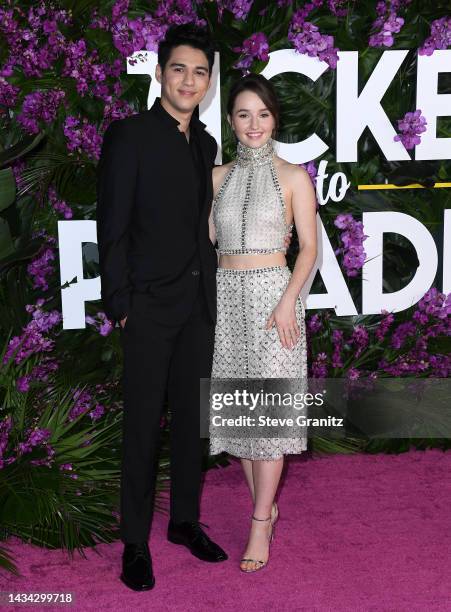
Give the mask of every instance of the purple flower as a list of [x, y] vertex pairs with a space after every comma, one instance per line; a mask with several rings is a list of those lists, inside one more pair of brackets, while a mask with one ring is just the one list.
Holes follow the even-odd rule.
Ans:
[[343, 265], [346, 271], [347, 276], [351, 277], [355, 277], [364, 264], [366, 255], [363, 246], [363, 242], [368, 236], [363, 233], [363, 226], [362, 222], [354, 220], [351, 214], [339, 214], [334, 221], [334, 225], [340, 229], [346, 230], [340, 236], [343, 246], [335, 250], [336, 255], [343, 253]]
[[378, 367], [385, 372], [393, 376], [405, 376], [409, 375], [414, 376], [425, 373], [429, 368], [432, 376], [449, 376], [451, 361], [448, 356], [440, 355], [430, 355], [427, 350], [427, 343], [424, 337], [418, 337], [414, 345], [407, 353], [397, 356], [393, 361], [389, 362], [384, 358], [379, 362]]
[[[307, 171], [314, 187], [316, 186], [317, 168], [314, 162], [312, 161], [311, 161], [306, 164], [298, 164], [302, 167]], [[319, 211], [319, 203], [317, 199], [316, 202], [316, 210]]]
[[313, 376], [319, 378], [323, 378], [327, 376], [328, 371], [327, 362], [326, 364], [327, 358], [327, 354], [323, 352], [317, 354], [316, 358], [312, 365], [312, 372]]
[[393, 34], [399, 32], [404, 24], [404, 19], [397, 15], [398, 10], [405, 8], [413, 0], [383, 0], [377, 3], [376, 8], [377, 17], [372, 26], [372, 33], [368, 43], [370, 47], [391, 47], [394, 42]]
[[156, 51], [160, 42], [164, 37], [169, 26], [187, 23], [194, 23], [200, 26], [205, 26], [207, 22], [198, 18], [191, 0], [160, 0], [154, 13], [131, 20], [127, 18], [128, 2], [117, 2], [113, 10], [113, 16], [111, 28], [114, 46], [125, 57], [141, 50]]
[[343, 331], [334, 329], [332, 333], [332, 343], [334, 346], [332, 357], [332, 366], [335, 368], [340, 368], [344, 366], [343, 362], [341, 353], [342, 353], [344, 341], [343, 336]]
[[360, 371], [357, 369], [353, 367], [352, 367], [347, 371], [346, 375], [349, 380], [355, 380], [359, 378], [360, 376]]
[[[107, 16], [99, 16], [96, 9], [94, 9], [91, 14], [91, 21], [88, 27], [94, 29], [100, 29], [108, 31], [110, 28], [110, 24]], [[113, 9], [114, 11], [114, 6]]]
[[227, 10], [233, 14], [235, 19], [240, 20], [245, 20], [253, 4], [253, 0], [217, 0], [218, 18], [221, 22], [224, 10]]
[[55, 211], [61, 213], [65, 219], [72, 219], [73, 215], [72, 209], [68, 206], [66, 202], [58, 198], [56, 190], [53, 186], [50, 186], [48, 190], [48, 196], [49, 202]]
[[55, 341], [43, 335], [61, 322], [62, 318], [60, 313], [55, 310], [48, 312], [43, 311], [41, 307], [44, 300], [38, 300], [36, 306], [30, 305], [27, 306], [27, 312], [32, 312], [32, 320], [23, 328], [23, 332], [21, 336], [14, 336], [9, 343], [2, 362], [5, 364], [15, 356], [15, 363], [20, 364], [33, 354], [52, 351]]
[[19, 377], [16, 381], [16, 386], [18, 391], [22, 393], [24, 393], [28, 392], [30, 384], [30, 380], [29, 376], [21, 376], [23, 377]]
[[429, 361], [433, 376], [448, 378], [451, 374], [451, 355], [444, 355], [438, 354], [436, 355], [431, 355]]
[[416, 334], [417, 329], [415, 324], [409, 321], [399, 324], [395, 329], [391, 338], [391, 347], [398, 349], [403, 345], [407, 338]]
[[433, 286], [423, 297], [418, 303], [415, 311], [412, 317], [413, 321], [424, 327], [421, 333], [422, 340], [426, 341], [430, 338], [434, 338], [440, 336], [451, 336], [451, 293], [447, 296], [436, 289]]
[[112, 322], [108, 319], [107, 319], [105, 314], [105, 318], [104, 320], [100, 326], [99, 331], [100, 335], [105, 337], [109, 335], [112, 331], [113, 330], [113, 326]]
[[28, 133], [33, 134], [38, 133], [40, 128], [40, 123], [49, 124], [55, 120], [59, 105], [65, 96], [64, 91], [58, 90], [52, 90], [40, 91], [38, 90], [26, 95], [24, 99], [21, 112], [17, 116], [17, 120]]
[[438, 291], [435, 287], [431, 287], [425, 294], [422, 299], [417, 303], [417, 312], [424, 312], [430, 316], [433, 316], [439, 319], [447, 320], [451, 314], [451, 294], [446, 295]]
[[302, 167], [307, 171], [309, 175], [312, 180], [313, 183], [315, 179], [316, 179], [318, 171], [316, 166], [314, 162], [310, 161], [306, 164], [298, 164]]
[[321, 60], [327, 62], [331, 68], [335, 69], [338, 61], [338, 49], [333, 47], [334, 41], [333, 36], [325, 35], [321, 34], [317, 26], [305, 20], [313, 10], [322, 6], [324, 0], [312, 0], [296, 11], [293, 15], [290, 24], [288, 34], [288, 39], [299, 53], [307, 54], [312, 57], [317, 57]]
[[15, 67], [20, 68], [26, 77], [43, 77], [43, 71], [51, 69], [56, 61], [64, 52], [66, 42], [65, 38], [58, 28], [59, 23], [69, 25], [71, 20], [67, 10], [56, 10], [51, 7], [46, 7], [43, 1], [37, 6], [31, 6], [26, 13], [18, 5], [11, 9], [0, 9], [0, 32], [4, 37], [8, 54], [4, 60], [1, 76], [11, 76]]
[[74, 405], [69, 415], [69, 421], [72, 421], [82, 414], [87, 412], [91, 406], [92, 397], [90, 393], [85, 390], [76, 389], [73, 393]]
[[98, 160], [100, 156], [102, 137], [98, 132], [96, 126], [89, 123], [85, 116], [81, 121], [81, 125], [79, 118], [72, 116], [67, 116], [63, 127], [63, 131], [67, 141], [67, 147], [69, 151], [74, 151], [87, 156], [92, 159]]
[[434, 20], [431, 25], [431, 34], [424, 42], [423, 46], [418, 51], [419, 55], [427, 55], [429, 56], [433, 54], [434, 50], [439, 49], [445, 50], [451, 46], [451, 16], [445, 17]]
[[422, 116], [421, 110], [418, 109], [413, 112], [407, 112], [402, 120], [398, 120], [398, 128], [401, 133], [394, 136], [394, 140], [402, 142], [406, 149], [412, 149], [421, 142], [420, 134], [426, 131], [427, 122], [424, 116]]
[[319, 314], [315, 314], [308, 318], [307, 322], [307, 327], [308, 331], [312, 334], [316, 334], [321, 328], [322, 330], [323, 325]]
[[23, 179], [22, 174], [27, 166], [24, 161], [20, 159], [16, 159], [11, 165], [12, 170], [14, 175], [17, 190], [20, 190], [23, 186]]
[[336, 218], [334, 222], [334, 224], [337, 228], [342, 229], [346, 228], [347, 227], [353, 222], [353, 218], [351, 214], [347, 213], [345, 214], [339, 214]]
[[100, 404], [96, 404], [95, 408], [89, 414], [89, 415], [93, 421], [98, 420], [104, 414], [105, 410], [104, 406]]
[[85, 319], [88, 324], [93, 325], [98, 332], [103, 336], [108, 336], [113, 330], [113, 323], [109, 320], [104, 312], [97, 312], [96, 319], [90, 316], [86, 316]]
[[348, 13], [348, 8], [342, 5], [347, 3], [347, 0], [328, 0], [328, 5], [329, 9], [335, 16], [339, 17], [346, 16]]
[[394, 316], [392, 313], [388, 313], [385, 309], [381, 313], [385, 315], [383, 321], [382, 319], [375, 331], [375, 337], [381, 342], [387, 333], [389, 328], [394, 320]]
[[[87, 390], [75, 389], [73, 393], [74, 405], [69, 414], [68, 420], [73, 421], [81, 415], [84, 414], [88, 414], [94, 422], [103, 416], [105, 409], [104, 405], [96, 402], [92, 394]], [[90, 442], [89, 440], [83, 444], [87, 446]]]
[[309, 22], [305, 21], [302, 25], [301, 29], [299, 30], [290, 25], [288, 39], [293, 45], [297, 52], [306, 54], [312, 57], [316, 57], [321, 60], [326, 62], [332, 69], [336, 68], [338, 60], [338, 49], [333, 46], [334, 42], [333, 36], [320, 34], [318, 27]]
[[30, 386], [30, 383], [34, 381], [47, 382], [51, 373], [58, 369], [59, 365], [58, 362], [45, 356], [31, 371], [30, 373], [18, 378], [16, 381], [16, 386], [18, 391], [24, 393], [28, 391]]
[[256, 59], [263, 61], [268, 61], [269, 57], [268, 53], [269, 51], [269, 45], [266, 37], [263, 33], [259, 32], [254, 34], [250, 37], [244, 40], [242, 46], [233, 48], [233, 51], [243, 54], [241, 58], [234, 66], [236, 68], [242, 68], [246, 73], [253, 62]]
[[33, 288], [40, 288], [44, 290], [48, 290], [47, 276], [51, 275], [54, 271], [54, 267], [51, 263], [55, 258], [53, 250], [47, 247], [42, 253], [42, 249], [36, 258], [31, 261], [27, 268], [28, 273], [33, 277]]
[[0, 76], [0, 105], [2, 105], [10, 108], [15, 106], [17, 102], [17, 96], [21, 88], [12, 85], [2, 76]]
[[192, 0], [159, 0], [154, 16], [160, 23], [171, 25], [179, 25], [189, 23], [193, 23], [199, 26], [206, 26], [206, 20], [198, 19]]
[[9, 439], [9, 435], [12, 427], [12, 419], [11, 414], [0, 420], [0, 459], [2, 459], [5, 451], [7, 447]]
[[47, 456], [41, 459], [35, 459], [30, 461], [30, 464], [37, 466], [44, 465], [48, 467], [51, 467], [54, 461], [55, 451], [51, 445], [47, 444], [45, 444], [45, 449], [47, 453]]
[[292, 17], [291, 26], [293, 29], [300, 30], [305, 22], [308, 16], [315, 10], [319, 8], [324, 4], [324, 0], [311, 0], [310, 2], [306, 2], [303, 7], [302, 7], [295, 12]]
[[369, 43], [368, 43], [370, 47], [391, 47], [394, 43], [393, 33], [399, 33], [399, 32], [404, 24], [404, 19], [399, 17], [392, 13], [382, 25], [380, 31], [370, 36]]
[[356, 325], [353, 331], [351, 338], [349, 342], [354, 345], [356, 349], [355, 354], [356, 359], [369, 344], [369, 334], [367, 329], [362, 325]]
[[21, 455], [30, 452], [34, 447], [39, 446], [48, 441], [51, 435], [51, 431], [48, 429], [40, 429], [36, 427], [36, 428], [30, 431], [29, 434], [28, 439], [24, 442], [18, 444], [18, 454]]
[[[113, 98], [111, 88], [106, 82], [108, 77], [112, 76], [119, 77], [118, 68], [118, 61], [122, 66], [122, 62], [117, 59], [111, 64], [101, 63], [99, 59], [99, 54], [96, 49], [92, 50], [88, 49], [84, 38], [67, 45], [65, 63], [62, 72], [63, 76], [72, 77], [76, 82], [76, 89], [80, 96], [89, 95], [93, 97], [98, 98], [107, 103], [111, 103]], [[120, 87], [120, 84], [114, 83], [113, 88]]]
[[105, 131], [108, 126], [112, 121], [130, 116], [135, 113], [133, 109], [125, 100], [115, 100], [110, 103], [105, 105], [103, 115], [102, 130]]
[[117, 0], [114, 4], [112, 8], [112, 20], [115, 21], [121, 17], [122, 16], [126, 14], [129, 9], [129, 0]]

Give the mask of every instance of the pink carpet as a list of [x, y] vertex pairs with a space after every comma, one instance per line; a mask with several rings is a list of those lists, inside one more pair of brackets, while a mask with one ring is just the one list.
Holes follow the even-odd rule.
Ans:
[[[392, 455], [331, 456], [322, 458], [298, 457], [290, 459], [279, 497], [280, 517], [268, 567], [252, 576], [239, 573], [238, 562], [245, 543], [251, 509], [238, 464], [208, 473], [203, 493], [202, 520], [211, 527], [206, 531], [229, 552], [229, 561], [218, 564], [204, 563], [191, 556], [186, 549], [168, 543], [164, 537], [167, 518], [156, 515], [150, 542], [156, 577], [155, 590], [145, 593], [133, 593], [118, 581], [122, 544], [100, 545], [95, 550], [87, 550], [87, 561], [77, 555], [71, 563], [65, 553], [22, 544], [13, 537], [7, 542], [24, 576], [17, 578], [1, 574], [0, 589], [18, 592], [74, 592], [76, 603], [65, 610], [143, 610], [179, 612], [216, 610], [253, 612], [268, 611], [375, 611], [451, 611], [451, 605], [451, 452], [428, 450]], [[61, 606], [30, 606], [30, 610], [65, 609]], [[24, 605], [7, 608], [24, 610]]]

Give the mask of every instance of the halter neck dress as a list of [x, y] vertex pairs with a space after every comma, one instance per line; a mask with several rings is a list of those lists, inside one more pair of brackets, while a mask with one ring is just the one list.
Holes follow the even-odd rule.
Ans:
[[[266, 322], [285, 291], [292, 274], [287, 266], [272, 266], [243, 270], [217, 268], [217, 319], [211, 383], [216, 379], [258, 379], [283, 378], [296, 379], [299, 388], [307, 392], [307, 355], [305, 325], [305, 308], [300, 296], [296, 303], [296, 317], [301, 333], [294, 349], [283, 348], [275, 326], [270, 330], [265, 330]], [[252, 254], [285, 252], [284, 239], [288, 229], [284, 199], [275, 166], [273, 140], [269, 141], [262, 146], [254, 148], [238, 143], [236, 158], [217, 193], [213, 203], [213, 220], [215, 225], [219, 254]], [[255, 437], [250, 428], [243, 429], [243, 437], [225, 437], [212, 426], [213, 409], [211, 410], [210, 427], [210, 454], [214, 455], [224, 451], [239, 458], [274, 460], [286, 454], [301, 453], [307, 449], [307, 436], [305, 428], [298, 437]]]

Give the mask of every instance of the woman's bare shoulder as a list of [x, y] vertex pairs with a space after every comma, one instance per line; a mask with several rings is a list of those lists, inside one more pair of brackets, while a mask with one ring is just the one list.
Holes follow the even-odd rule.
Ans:
[[296, 179], [309, 178], [309, 175], [306, 169], [301, 165], [291, 163], [277, 156], [275, 160], [276, 167], [279, 171], [284, 173], [288, 178]]
[[233, 161], [217, 166], [214, 167], [212, 173], [213, 171], [213, 178], [224, 176], [226, 175], [229, 170], [230, 170], [234, 163], [234, 161]]
[[232, 161], [225, 164], [219, 166], [215, 166], [212, 171], [213, 187], [215, 194], [224, 180], [227, 174], [235, 162]]

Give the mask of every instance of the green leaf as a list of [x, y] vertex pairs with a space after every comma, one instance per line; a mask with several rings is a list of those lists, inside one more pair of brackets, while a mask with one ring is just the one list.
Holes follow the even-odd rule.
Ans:
[[4, 219], [0, 218], [0, 259], [10, 256], [14, 251], [14, 246], [11, 235], [10, 230], [8, 223]]
[[0, 545], [0, 567], [7, 571], [11, 572], [13, 574], [18, 576], [20, 575], [19, 571], [17, 567], [14, 563], [8, 549]]
[[27, 525], [38, 521], [40, 517], [36, 516], [36, 501], [30, 493], [21, 492], [20, 498], [18, 499], [14, 496], [10, 496], [6, 501], [1, 511], [0, 518], [0, 523], [8, 523], [12, 525], [17, 524]]
[[[3, 220], [0, 219], [0, 277], [17, 265], [28, 263], [39, 251], [42, 245], [35, 241], [30, 242], [26, 247], [15, 250], [11, 240], [11, 251], [7, 253], [6, 246], [8, 244], [7, 233], [3, 234], [3, 229], [9, 232], [9, 228], [3, 228]], [[5, 253], [3, 250], [1, 245], [5, 245]], [[6, 238], [3, 240], [3, 235]]]
[[27, 153], [36, 147], [39, 143], [44, 137], [46, 133], [40, 133], [34, 136], [29, 136], [24, 138], [19, 142], [13, 146], [8, 148], [7, 150], [0, 153], [0, 166], [10, 165], [13, 161], [22, 157]]
[[9, 207], [15, 201], [16, 193], [16, 187], [15, 178], [11, 167], [0, 170], [0, 211], [1, 211]]

